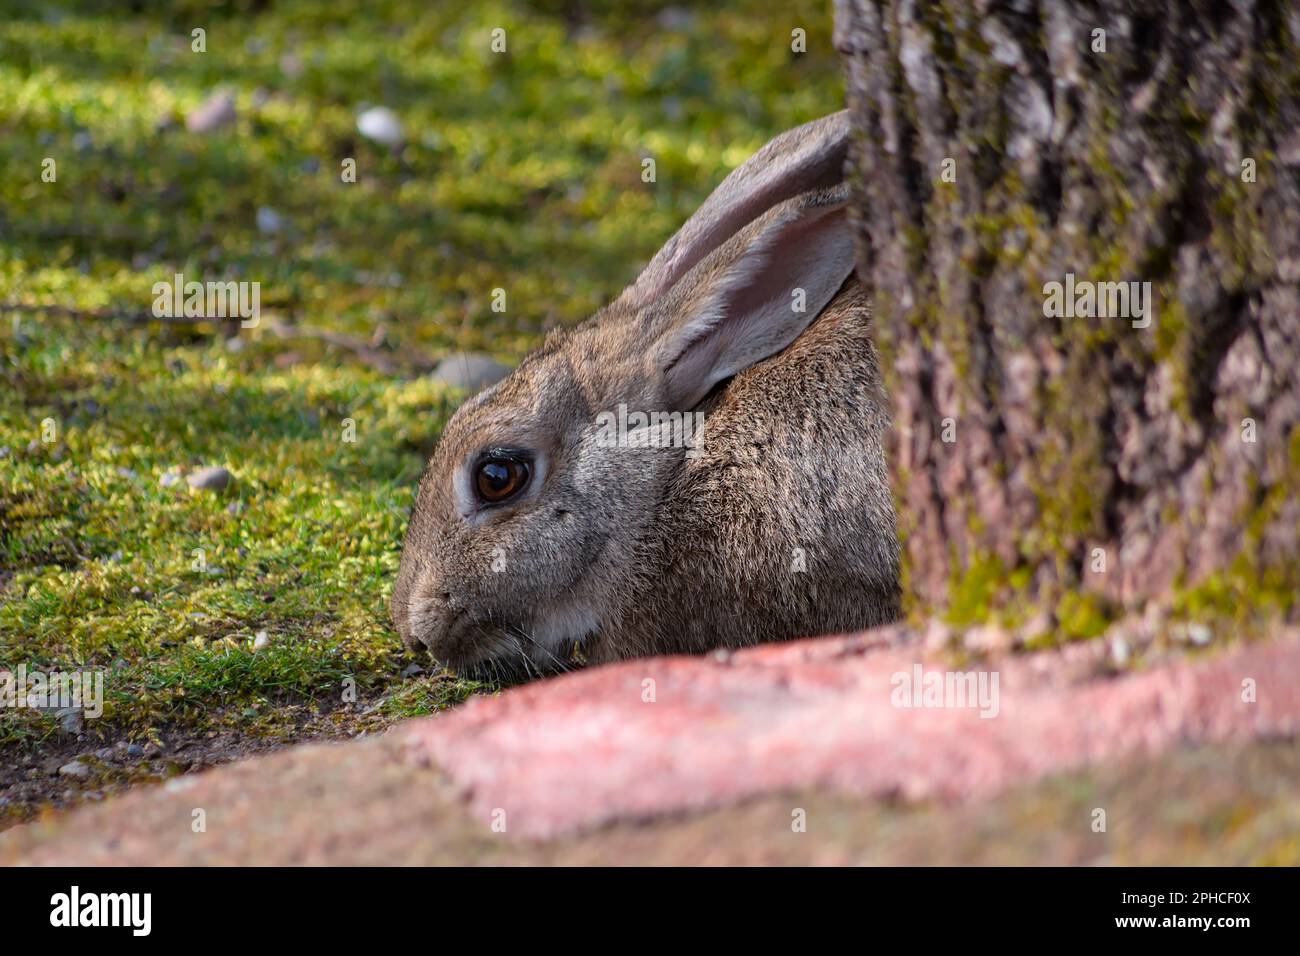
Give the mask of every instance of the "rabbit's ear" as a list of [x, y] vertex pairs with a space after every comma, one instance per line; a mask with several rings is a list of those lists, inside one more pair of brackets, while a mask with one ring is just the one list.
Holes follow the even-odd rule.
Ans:
[[622, 302], [635, 308], [646, 306], [662, 296], [699, 262], [759, 216], [786, 200], [810, 191], [834, 186], [842, 182], [850, 131], [847, 111], [842, 111], [788, 131], [773, 139], [724, 179], [688, 221], [653, 258], [635, 282], [621, 295]]
[[834, 189], [806, 194], [786, 201], [748, 225], [700, 263], [664, 300], [662, 326], [655, 330], [651, 356], [664, 377], [665, 397], [673, 409], [692, 409], [715, 384], [787, 347], [829, 303], [854, 268], [853, 244], [846, 211], [848, 186], [842, 185]]

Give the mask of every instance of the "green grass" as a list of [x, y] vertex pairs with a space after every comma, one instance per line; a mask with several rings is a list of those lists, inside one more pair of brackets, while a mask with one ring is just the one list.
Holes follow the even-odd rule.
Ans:
[[[629, 14], [613, 3], [432, 3], [412, 2], [243, 3], [224, 13], [201, 3], [79, 4], [32, 13], [27, 3], [0, 2], [0, 304], [0, 625], [0, 666], [107, 668], [107, 712], [96, 728], [110, 736], [224, 730], [281, 738], [303, 733], [304, 714], [331, 713], [355, 680], [359, 701], [380, 723], [452, 705], [484, 687], [434, 671], [413, 678], [385, 611], [412, 493], [426, 453], [459, 397], [426, 379], [383, 374], [321, 341], [276, 338], [271, 322], [294, 322], [370, 339], [379, 328], [391, 357], [474, 348], [513, 362], [538, 343], [548, 325], [578, 322], [616, 292], [725, 173], [774, 133], [837, 108], [842, 98], [828, 2], [804, 0], [774, 8], [757, 0]], [[149, 311], [153, 285], [178, 271], [188, 279], [260, 281], [263, 323], [231, 350], [216, 327], [182, 328], [113, 318]], [[234, 91], [239, 120], [213, 135], [186, 132], [183, 117], [220, 86]], [[363, 104], [384, 104], [400, 114], [408, 139], [400, 152], [366, 141], [355, 129]], [[50, 740], [59, 726], [50, 716], [0, 712], [0, 746]], [[220, 494], [159, 485], [166, 472], [224, 464], [236, 481]], [[287, 223], [278, 234], [259, 232], [259, 207], [272, 207]], [[509, 53], [490, 53], [489, 32], [505, 27]], [[190, 51], [190, 29], [207, 29], [207, 53]], [[790, 53], [792, 29], [807, 30], [808, 53]], [[641, 182], [642, 158], [655, 158], [657, 182]], [[340, 180], [343, 159], [356, 159], [357, 183]], [[491, 311], [492, 289], [506, 289], [507, 312]], [[43, 158], [56, 160], [57, 181], [41, 181]], [[344, 419], [355, 421], [356, 442], [343, 441]], [[57, 440], [40, 441], [48, 418]]]

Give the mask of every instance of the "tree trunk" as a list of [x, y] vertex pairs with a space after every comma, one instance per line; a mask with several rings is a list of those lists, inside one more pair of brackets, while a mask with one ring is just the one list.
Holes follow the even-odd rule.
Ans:
[[[1288, 2], [1141, 2], [836, 0], [836, 42], [847, 63], [848, 100], [857, 134], [849, 163], [859, 238], [859, 271], [875, 299], [875, 321], [894, 414], [891, 456], [911, 607], [961, 622], [1033, 622], [1044, 632], [1088, 637], [1117, 615], [1149, 608], [1232, 619], [1240, 625], [1295, 615], [1300, 587], [1300, 334], [1300, 7]], [[1141, 283], [1150, 283], [1150, 308], [1141, 305]]]

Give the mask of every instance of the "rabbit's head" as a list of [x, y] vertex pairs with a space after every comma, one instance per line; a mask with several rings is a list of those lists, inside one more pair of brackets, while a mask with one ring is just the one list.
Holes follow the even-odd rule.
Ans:
[[784, 133], [730, 175], [618, 299], [581, 326], [554, 333], [507, 378], [466, 402], [450, 420], [419, 484], [392, 602], [395, 622], [407, 646], [423, 646], [456, 670], [525, 674], [562, 668], [574, 644], [598, 633], [610, 614], [635, 606], [636, 595], [654, 587], [664, 552], [672, 550], [671, 529], [660, 526], [663, 505], [692, 442], [707, 441], [680, 413], [690, 413], [732, 375], [784, 349], [813, 321], [851, 273], [853, 254], [841, 180], [849, 130], [843, 112]]

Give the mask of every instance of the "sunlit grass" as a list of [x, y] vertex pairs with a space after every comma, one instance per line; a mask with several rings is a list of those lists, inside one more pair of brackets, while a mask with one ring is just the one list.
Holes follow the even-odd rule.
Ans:
[[[267, 4], [265, 10], [216, 13], [204, 3], [146, 4], [142, 15], [105, 2], [42, 8], [0, 1], [0, 304], [0, 376], [0, 665], [107, 669], [105, 727], [144, 737], [162, 728], [293, 735], [296, 708], [328, 713], [355, 691], [379, 723], [456, 704], [480, 686], [433, 671], [413, 678], [385, 611], [412, 493], [426, 452], [459, 398], [429, 381], [382, 374], [339, 349], [270, 334], [270, 323], [285, 320], [370, 338], [379, 329], [391, 354], [476, 349], [517, 361], [550, 325], [577, 322], [615, 294], [726, 172], [775, 132], [835, 109], [842, 98], [827, 3], [804, 0], [775, 9], [756, 0], [629, 14], [619, 4], [357, 2]], [[180, 329], [122, 319], [149, 311], [152, 285], [178, 272], [199, 280], [234, 278], [260, 282], [264, 322], [231, 350], [216, 327]], [[408, 140], [400, 152], [365, 140], [355, 129], [359, 110], [380, 103], [398, 112]], [[220, 87], [234, 93], [238, 121], [208, 136], [186, 131], [185, 115]], [[210, 465], [229, 467], [236, 480], [221, 494], [161, 485], [164, 474]], [[46, 738], [58, 723], [37, 714], [0, 716], [0, 743]], [[279, 233], [260, 232], [256, 212], [266, 206], [284, 219]], [[490, 29], [508, 30], [508, 54], [489, 52]], [[807, 30], [808, 54], [791, 54], [790, 31]], [[190, 51], [190, 29], [206, 28], [207, 53]], [[490, 310], [494, 288], [507, 290], [507, 313]], [[345, 158], [356, 159], [357, 182], [339, 176]], [[43, 159], [56, 160], [57, 180], [41, 181]], [[642, 181], [643, 159], [655, 159], [656, 182]], [[355, 422], [356, 441], [344, 441], [344, 421]], [[58, 437], [41, 442], [47, 418]]]

